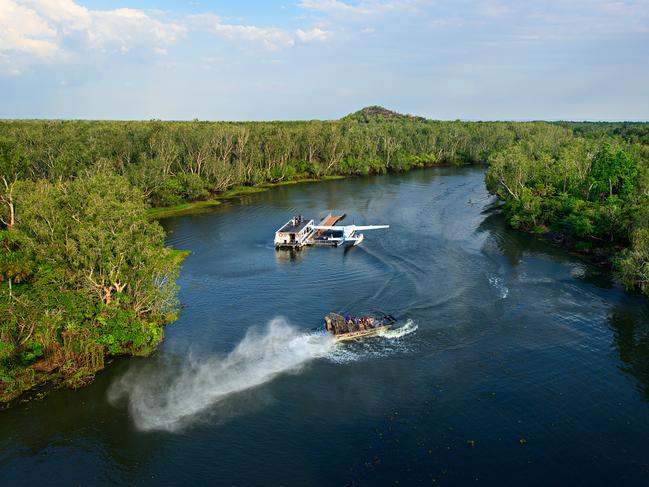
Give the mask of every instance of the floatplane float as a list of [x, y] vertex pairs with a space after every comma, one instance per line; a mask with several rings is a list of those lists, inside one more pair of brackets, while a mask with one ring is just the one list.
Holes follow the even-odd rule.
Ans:
[[330, 214], [317, 225], [314, 224], [314, 220], [305, 218], [301, 215], [295, 216], [275, 232], [274, 244], [276, 248], [300, 249], [304, 246], [310, 245], [333, 246], [349, 245], [356, 246], [364, 240], [364, 234], [358, 232], [381, 229], [387, 229], [390, 225], [368, 225], [364, 226], [354, 225], [338, 225], [337, 223], [344, 218], [346, 214], [338, 215]]

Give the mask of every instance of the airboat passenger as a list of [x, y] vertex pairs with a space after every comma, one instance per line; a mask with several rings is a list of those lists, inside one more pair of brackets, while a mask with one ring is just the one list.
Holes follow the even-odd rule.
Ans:
[[334, 328], [331, 320], [330, 319], [326, 319], [325, 322], [327, 331], [330, 333], [336, 334], [335, 333], [335, 328]]

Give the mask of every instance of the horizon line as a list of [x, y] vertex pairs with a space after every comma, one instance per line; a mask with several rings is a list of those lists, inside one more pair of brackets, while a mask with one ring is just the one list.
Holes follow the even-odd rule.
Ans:
[[[143, 118], [47, 118], [0, 118], [0, 122], [32, 122], [43, 121], [78, 122], [158, 122], [181, 123], [191, 122], [212, 123], [277, 123], [300, 122], [333, 122], [343, 120], [347, 115], [339, 118], [331, 119], [255, 119], [236, 120], [216, 119], [203, 119], [195, 118], [191, 119]], [[583, 118], [512, 118], [490, 119], [468, 118], [431, 118], [410, 114], [404, 114], [403, 117], [418, 117], [424, 121], [441, 122], [458, 122], [483, 123], [488, 122], [505, 123], [509, 122], [526, 123], [542, 122], [547, 123], [560, 123], [564, 122], [573, 123], [649, 123], [649, 118], [626, 119], [618, 118], [611, 119]]]

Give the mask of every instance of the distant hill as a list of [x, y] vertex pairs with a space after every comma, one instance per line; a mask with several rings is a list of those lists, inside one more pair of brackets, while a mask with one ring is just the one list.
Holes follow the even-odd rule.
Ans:
[[369, 123], [373, 121], [392, 120], [426, 121], [426, 119], [422, 117], [407, 114], [405, 115], [385, 108], [380, 106], [375, 105], [373, 106], [365, 107], [358, 111], [345, 116], [343, 119], [352, 120], [363, 123]]

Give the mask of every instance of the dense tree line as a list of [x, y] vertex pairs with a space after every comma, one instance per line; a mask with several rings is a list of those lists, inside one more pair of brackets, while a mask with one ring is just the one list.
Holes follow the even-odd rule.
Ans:
[[438, 122], [406, 117], [384, 118], [366, 120], [351, 118], [335, 121], [244, 123], [170, 122], [0, 121], [0, 158], [9, 169], [5, 175], [10, 178], [56, 181], [85, 177], [90, 174], [108, 171], [125, 177], [143, 192], [148, 202], [154, 206], [169, 206], [188, 200], [205, 198], [235, 185], [253, 185], [263, 182], [277, 182], [303, 178], [315, 178], [334, 174], [353, 175], [374, 174], [436, 164], [484, 162], [492, 152], [540, 132], [552, 132], [558, 137], [568, 134], [569, 130], [543, 123], [484, 123]]
[[493, 154], [489, 160], [490, 165], [486, 178], [488, 188], [505, 200], [505, 214], [512, 227], [543, 234], [548, 234], [558, 241], [595, 256], [611, 259], [620, 280], [630, 289], [637, 289], [649, 296], [649, 145], [638, 141], [637, 135], [646, 130], [646, 126], [635, 126], [623, 136], [618, 131], [619, 127], [613, 124], [584, 129], [584, 124], [576, 124], [577, 134], [553, 142], [537, 136], [518, 142]]
[[162, 324], [173, 319], [177, 304], [175, 281], [180, 255], [164, 247], [162, 227], [147, 218], [147, 208], [210, 198], [233, 187], [337, 175], [368, 175], [440, 164], [491, 163], [487, 181], [490, 189], [506, 200], [506, 214], [512, 226], [533, 231], [560, 230], [579, 239], [583, 248], [602, 244], [620, 251], [619, 271], [625, 283], [647, 290], [649, 231], [646, 127], [497, 122], [442, 122], [398, 115], [375, 106], [336, 121], [226, 123], [220, 122], [0, 121], [0, 401], [9, 399], [40, 381], [54, 377], [74, 386], [83, 383], [102, 367], [107, 355], [149, 353], [162, 338]]

